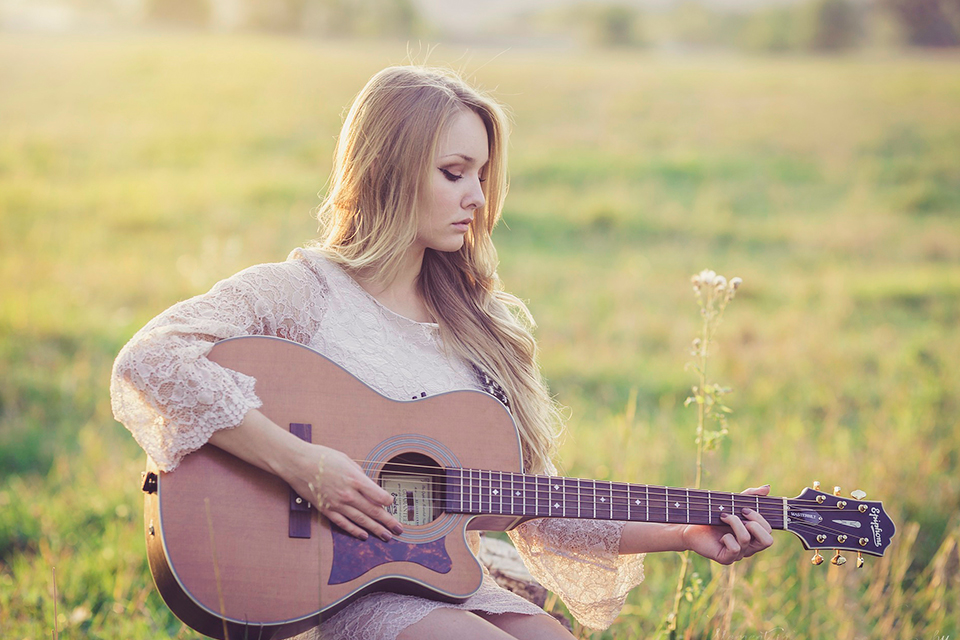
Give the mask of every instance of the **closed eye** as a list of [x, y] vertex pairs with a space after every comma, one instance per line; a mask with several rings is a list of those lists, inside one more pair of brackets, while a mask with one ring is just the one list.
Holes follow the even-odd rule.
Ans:
[[440, 168], [441, 173], [445, 176], [445, 178], [452, 182], [456, 182], [463, 178], [463, 175], [455, 174], [448, 170], [443, 168]]

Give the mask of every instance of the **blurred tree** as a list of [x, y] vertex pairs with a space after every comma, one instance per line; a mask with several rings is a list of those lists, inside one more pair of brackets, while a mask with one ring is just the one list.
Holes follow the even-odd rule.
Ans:
[[863, 34], [863, 17], [858, 9], [848, 0], [814, 0], [810, 7], [811, 17], [810, 40], [807, 48], [818, 51], [836, 51], [853, 48], [859, 43]]
[[628, 6], [617, 4], [605, 4], [583, 3], [571, 7], [565, 11], [563, 20], [571, 30], [577, 33], [591, 45], [606, 47], [640, 46], [644, 44], [641, 25], [641, 16], [638, 10]]
[[308, 0], [248, 0], [246, 10], [246, 25], [250, 28], [257, 30], [289, 32], [296, 32], [302, 29], [306, 7]]
[[411, 0], [247, 0], [247, 26], [253, 29], [293, 32], [300, 32], [329, 37], [382, 37], [386, 36], [407, 37], [418, 35], [422, 29], [422, 22]]
[[149, 21], [169, 25], [199, 27], [209, 27], [211, 19], [211, 8], [209, 0], [146, 0], [146, 16]]
[[802, 21], [798, 21], [797, 9], [793, 7], [772, 7], [758, 10], [749, 16], [743, 27], [736, 37], [736, 43], [739, 47], [752, 51], [772, 53], [792, 51], [800, 49], [809, 36], [804, 31]]
[[897, 20], [904, 32], [906, 42], [911, 45], [929, 47], [951, 47], [960, 45], [960, 0], [882, 0], [885, 6]]

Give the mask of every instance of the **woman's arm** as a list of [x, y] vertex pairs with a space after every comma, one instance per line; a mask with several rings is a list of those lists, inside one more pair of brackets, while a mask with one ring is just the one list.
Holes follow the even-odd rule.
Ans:
[[[691, 550], [707, 558], [723, 564], [730, 564], [770, 547], [773, 542], [771, 526], [756, 510], [744, 509], [740, 517], [726, 513], [721, 517], [726, 526], [690, 525], [629, 522], [625, 524], [620, 538], [620, 554], [627, 554], [666, 551], [682, 551]], [[769, 484], [759, 488], [748, 489], [742, 493], [752, 495], [768, 495], [770, 489]]]
[[368, 530], [387, 542], [391, 539], [391, 531], [399, 535], [403, 530], [399, 522], [382, 508], [393, 502], [392, 496], [365, 475], [359, 465], [342, 452], [323, 446], [306, 442], [276, 424], [257, 409], [250, 410], [238, 427], [216, 431], [209, 439], [210, 443], [250, 463], [283, 479], [300, 495], [312, 500], [322, 514], [349, 533], [361, 539], [366, 539]]

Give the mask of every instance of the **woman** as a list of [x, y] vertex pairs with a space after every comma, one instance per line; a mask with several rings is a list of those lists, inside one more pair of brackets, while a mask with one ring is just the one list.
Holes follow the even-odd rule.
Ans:
[[[557, 413], [537, 368], [529, 315], [522, 302], [501, 290], [491, 234], [501, 212], [506, 191], [506, 120], [501, 107], [448, 73], [415, 67], [394, 67], [376, 74], [354, 101], [338, 141], [330, 189], [319, 211], [325, 234], [314, 247], [295, 250], [285, 263], [257, 265], [215, 285], [211, 292], [173, 306], [138, 332], [117, 358], [111, 389], [115, 414], [163, 470], [172, 470], [186, 454], [208, 442], [284, 479], [301, 495], [315, 495], [318, 508], [329, 520], [361, 540], [372, 534], [388, 540], [403, 528], [384, 508], [392, 498], [343, 453], [298, 439], [260, 413], [252, 378], [212, 364], [205, 356], [215, 341], [239, 335], [268, 333], [312, 346], [384, 395], [400, 400], [465, 388], [485, 389], [505, 403], [519, 427], [526, 471], [551, 474], [558, 429]], [[746, 511], [715, 527], [545, 519], [527, 522], [509, 534], [532, 572], [543, 584], [560, 595], [577, 618], [587, 626], [606, 627], [616, 618], [628, 591], [642, 580], [642, 552], [690, 549], [726, 565], [770, 546], [770, 525], [756, 512]], [[572, 638], [556, 621], [534, 605], [498, 587], [487, 576], [479, 592], [462, 604], [452, 605], [399, 594], [372, 594], [355, 602], [322, 624], [324, 638], [481, 638]], [[748, 492], [765, 496], [768, 486]]]

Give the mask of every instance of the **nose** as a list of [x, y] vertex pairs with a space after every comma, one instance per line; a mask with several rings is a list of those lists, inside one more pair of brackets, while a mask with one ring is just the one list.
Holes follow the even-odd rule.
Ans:
[[471, 181], [471, 186], [469, 190], [465, 195], [462, 205], [465, 210], [474, 210], [483, 207], [485, 203], [485, 197], [482, 189], [482, 185], [478, 178]]

